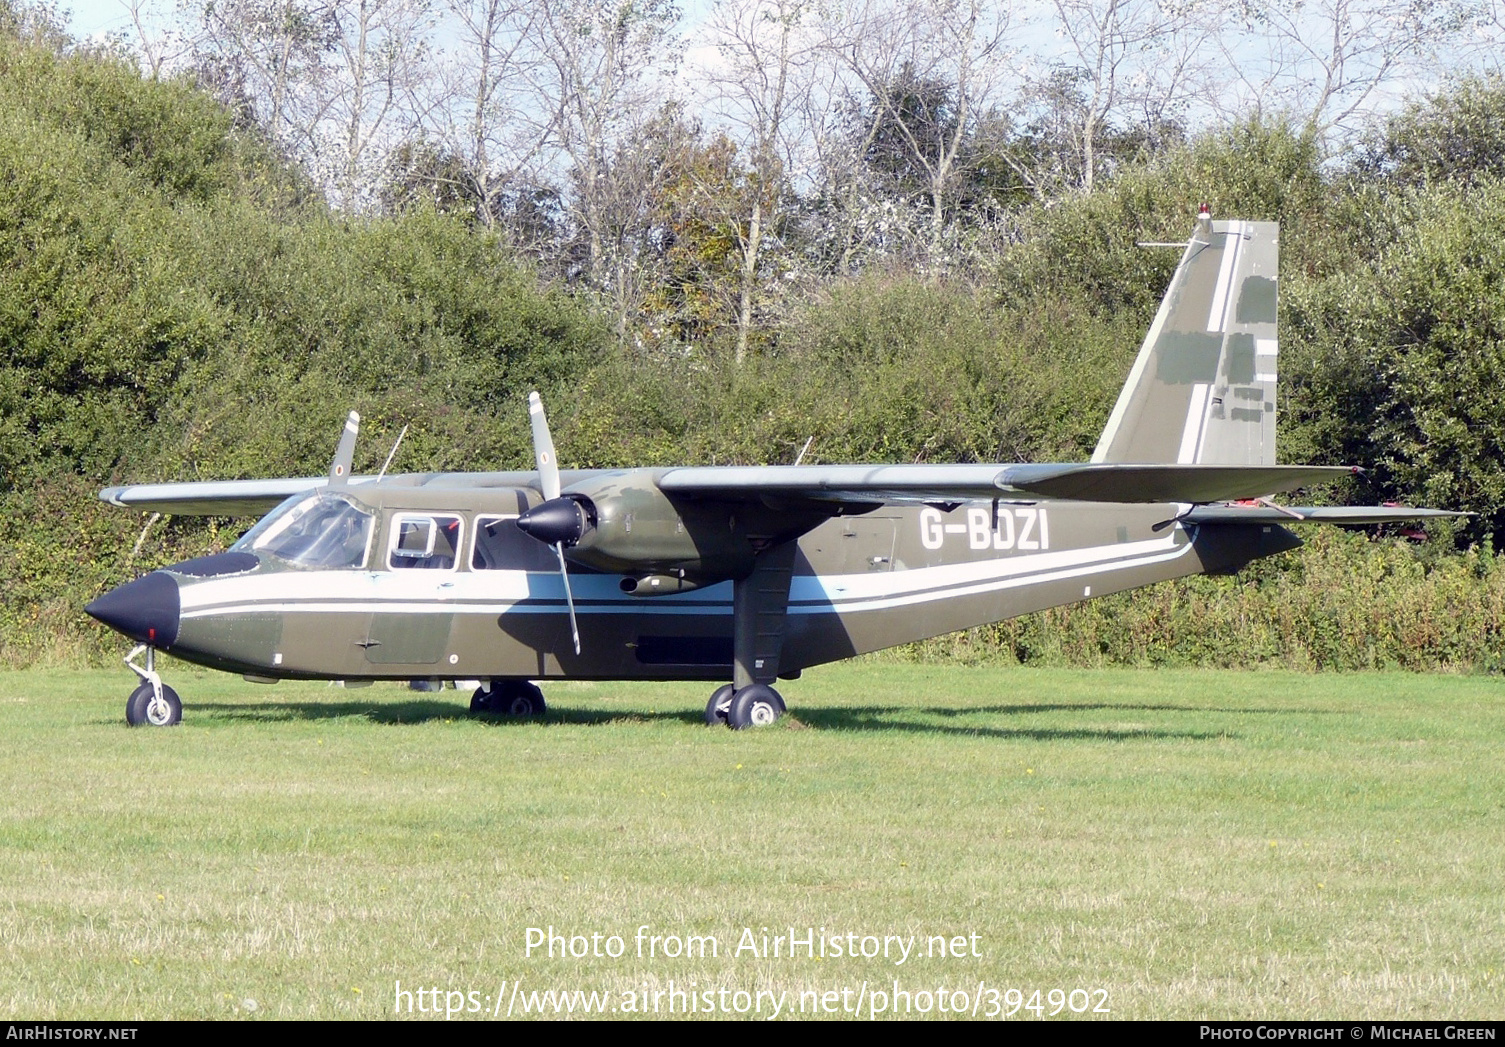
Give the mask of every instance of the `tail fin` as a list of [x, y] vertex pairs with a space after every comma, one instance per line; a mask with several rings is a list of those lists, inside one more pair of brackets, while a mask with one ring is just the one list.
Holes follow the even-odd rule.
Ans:
[[1274, 465], [1276, 404], [1278, 224], [1265, 222], [1213, 221], [1204, 209], [1091, 460], [1106, 463], [1201, 463], [1227, 465]]

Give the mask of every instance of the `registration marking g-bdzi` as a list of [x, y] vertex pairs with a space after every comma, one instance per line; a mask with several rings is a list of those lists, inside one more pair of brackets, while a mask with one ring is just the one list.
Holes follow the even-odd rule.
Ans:
[[991, 549], [1001, 551], [1017, 549], [1023, 551], [1049, 550], [1049, 526], [1047, 509], [1035, 506], [1016, 506], [992, 510], [982, 507], [968, 508], [966, 523], [944, 523], [941, 511], [932, 507], [923, 508], [918, 517], [921, 543], [928, 550], [942, 549], [948, 535], [966, 535], [969, 547], [974, 550]]

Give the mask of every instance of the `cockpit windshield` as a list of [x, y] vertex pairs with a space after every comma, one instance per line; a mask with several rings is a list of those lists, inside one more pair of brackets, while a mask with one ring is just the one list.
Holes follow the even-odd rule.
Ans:
[[293, 566], [328, 569], [355, 568], [364, 566], [373, 525], [373, 514], [343, 497], [325, 492], [311, 496], [296, 496], [285, 501], [235, 543], [232, 549], [267, 554]]

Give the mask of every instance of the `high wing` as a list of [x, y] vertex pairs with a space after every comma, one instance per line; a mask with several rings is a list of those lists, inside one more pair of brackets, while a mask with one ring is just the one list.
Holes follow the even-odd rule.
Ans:
[[[327, 476], [221, 481], [191, 481], [114, 486], [100, 491], [100, 499], [113, 506], [178, 515], [219, 516], [257, 516], [265, 514], [289, 497], [306, 493], [329, 483]], [[435, 473], [390, 475], [383, 477], [361, 475], [349, 477], [348, 484], [353, 487], [382, 482], [385, 486], [469, 488], [513, 487], [536, 485], [538, 477], [533, 472], [505, 471], [482, 473]], [[580, 471], [564, 471], [562, 475], [572, 481], [585, 474]]]
[[731, 499], [753, 497], [833, 503], [931, 503], [1008, 498], [1046, 498], [1121, 503], [1208, 503], [1262, 497], [1353, 475], [1351, 467], [1186, 465], [1102, 463], [1068, 463], [1062, 464], [874, 465], [671, 468], [657, 478], [659, 488], [670, 495]]
[[[1124, 503], [1210, 503], [1265, 496], [1352, 475], [1349, 467], [1072, 464], [866, 465], [671, 468], [658, 474], [657, 485], [668, 495], [737, 501], [755, 497], [816, 504], [837, 511], [842, 504], [907, 503], [917, 504], [975, 500], [1048, 498]], [[264, 514], [287, 498], [326, 485], [326, 476], [275, 479], [163, 483], [111, 487], [100, 492], [101, 499], [115, 506], [173, 514], [235, 516]], [[537, 484], [537, 473], [407, 475], [387, 478], [389, 483], [412, 483], [441, 478], [458, 486], [488, 486], [505, 482]], [[375, 481], [376, 477], [356, 476], [348, 481], [354, 487]]]
[[[1148, 503], [1211, 507], [1216, 503], [1262, 498], [1352, 475], [1349, 467], [1277, 465], [1275, 452], [1278, 230], [1273, 222], [1213, 221], [1205, 206], [1090, 462], [1052, 464], [868, 465], [646, 468], [559, 474], [537, 394], [530, 398], [540, 473], [416, 474], [384, 478], [384, 484], [532, 487], [555, 509], [552, 523], [545, 527], [543, 506], [533, 513], [534, 533], [581, 530], [587, 523], [579, 507], [651, 488], [675, 503], [759, 504], [771, 513], [817, 518], [861, 511], [886, 503], [940, 505], [970, 501], [1057, 499], [1118, 504]], [[140, 485], [107, 489], [100, 496], [112, 504], [182, 514], [234, 515], [265, 512], [287, 497], [336, 482], [348, 471], [358, 417], [353, 411], [327, 478]], [[1420, 511], [1376, 508], [1340, 518], [1328, 510], [1311, 510], [1304, 518], [1351, 523], [1423, 518]], [[1257, 522], [1249, 508], [1198, 509], [1201, 522]], [[1292, 514], [1268, 509], [1281, 523]], [[350, 477], [353, 486], [380, 478]]]
[[[291, 496], [304, 493], [328, 483], [327, 476], [257, 480], [181, 482], [132, 485], [106, 488], [98, 495], [102, 500], [114, 506], [181, 515], [243, 516], [264, 514]], [[353, 478], [352, 483], [368, 481], [369, 477]]]

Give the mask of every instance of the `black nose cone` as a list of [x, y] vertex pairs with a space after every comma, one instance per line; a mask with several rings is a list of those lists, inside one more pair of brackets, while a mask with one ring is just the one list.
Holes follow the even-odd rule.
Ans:
[[516, 522], [518, 528], [535, 539], [550, 545], [562, 543], [565, 547], [574, 547], [584, 535], [589, 522], [586, 510], [579, 501], [568, 497], [560, 497], [542, 503], [519, 516]]
[[102, 595], [84, 608], [86, 613], [126, 636], [160, 649], [169, 648], [177, 639], [181, 609], [179, 591], [176, 581], [163, 572], [153, 572]]

